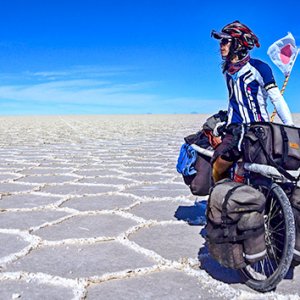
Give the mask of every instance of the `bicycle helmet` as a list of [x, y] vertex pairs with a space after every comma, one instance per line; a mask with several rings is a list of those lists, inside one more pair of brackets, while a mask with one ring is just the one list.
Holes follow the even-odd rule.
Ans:
[[228, 24], [222, 28], [221, 33], [214, 30], [212, 31], [211, 36], [217, 39], [221, 39], [225, 38], [231, 40], [230, 52], [231, 56], [237, 55], [241, 59], [247, 55], [248, 51], [255, 47], [253, 46], [260, 47], [260, 45], [257, 37], [250, 29], [250, 28], [236, 20], [236, 21]]

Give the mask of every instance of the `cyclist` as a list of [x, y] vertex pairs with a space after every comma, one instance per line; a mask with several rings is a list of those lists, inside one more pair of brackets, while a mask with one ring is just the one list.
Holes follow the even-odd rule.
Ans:
[[238, 160], [241, 156], [241, 142], [243, 135], [243, 124], [252, 122], [269, 121], [269, 116], [267, 110], [267, 98], [269, 97], [276, 110], [278, 115], [284, 124], [293, 125], [291, 113], [275, 82], [271, 68], [264, 62], [260, 60], [251, 58], [248, 52], [255, 47], [260, 47], [257, 36], [245, 25], [237, 21], [225, 25], [220, 32], [212, 30], [211, 36], [220, 41], [220, 51], [223, 61], [222, 67], [226, 80], [229, 96], [229, 102], [227, 115], [228, 119], [225, 128], [225, 134], [222, 139], [222, 143], [217, 148], [212, 159], [213, 169], [213, 178], [215, 182], [227, 177], [227, 173], [232, 164]]

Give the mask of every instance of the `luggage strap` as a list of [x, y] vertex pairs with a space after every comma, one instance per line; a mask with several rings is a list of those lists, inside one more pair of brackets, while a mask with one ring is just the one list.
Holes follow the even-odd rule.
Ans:
[[228, 210], [227, 211], [227, 206], [229, 199], [232, 195], [234, 192], [234, 191], [243, 186], [245, 185], [241, 184], [239, 185], [234, 187], [229, 190], [225, 196], [222, 204], [221, 219], [221, 228], [225, 229], [224, 230], [224, 237], [228, 237], [229, 235], [229, 231], [228, 227], [229, 223], [227, 218], [227, 214]]
[[236, 189], [241, 188], [239, 187], [245, 186], [242, 184], [237, 186], [236, 186], [230, 189], [225, 196], [222, 204], [221, 221], [221, 227], [222, 225], [226, 225], [228, 224], [227, 215], [228, 209], [227, 211], [227, 206], [229, 199]]
[[283, 126], [280, 126], [280, 129], [283, 142], [283, 149], [282, 162], [283, 164], [286, 163], [288, 156], [288, 143], [289, 141], [286, 131], [285, 131]]
[[229, 235], [225, 237], [213, 237], [215, 238], [208, 237], [208, 239], [212, 242], [217, 244], [230, 243], [234, 243], [242, 241], [250, 237], [257, 236], [264, 233], [265, 231], [264, 225], [260, 227], [255, 229], [251, 229], [243, 232], [242, 234], [234, 235]]

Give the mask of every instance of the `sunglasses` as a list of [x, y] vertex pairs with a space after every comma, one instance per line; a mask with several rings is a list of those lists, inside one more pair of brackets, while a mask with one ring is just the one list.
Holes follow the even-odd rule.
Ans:
[[220, 40], [220, 44], [222, 45], [226, 45], [232, 41], [232, 39], [225, 38], [221, 38]]

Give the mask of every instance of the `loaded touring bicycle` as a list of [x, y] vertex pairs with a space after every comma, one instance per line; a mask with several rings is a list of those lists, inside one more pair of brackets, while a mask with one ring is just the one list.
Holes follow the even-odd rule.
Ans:
[[[210, 190], [206, 214], [207, 218], [207, 223], [206, 227], [207, 235], [206, 239], [210, 255], [225, 267], [239, 269], [244, 275], [246, 284], [255, 290], [263, 292], [274, 290], [279, 282], [286, 276], [291, 265], [296, 265], [300, 260], [300, 188], [296, 186], [300, 177], [298, 170], [300, 166], [300, 129], [279, 124], [264, 122], [266, 123], [255, 123], [245, 126], [245, 135], [243, 141], [243, 159], [238, 164], [243, 166], [245, 181], [241, 183], [226, 179], [216, 183]], [[206, 159], [213, 156], [212, 148], [208, 149], [196, 143], [191, 143], [191, 148], [197, 152], [197, 156]]]

